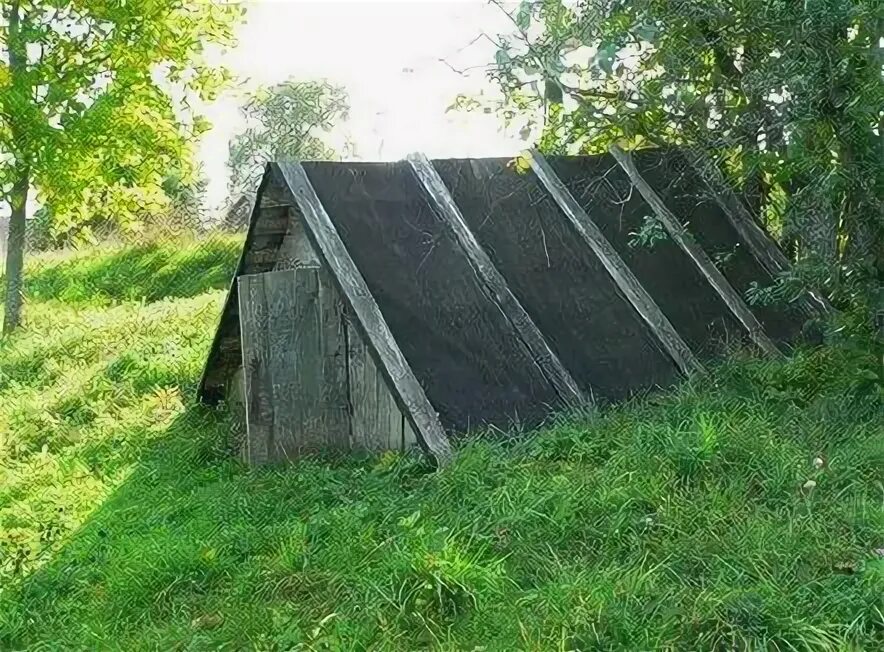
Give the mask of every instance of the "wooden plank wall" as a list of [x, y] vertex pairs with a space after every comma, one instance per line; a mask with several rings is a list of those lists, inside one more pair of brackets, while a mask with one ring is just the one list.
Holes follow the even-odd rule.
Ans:
[[244, 385], [247, 426], [246, 459], [253, 464], [296, 458], [306, 452], [349, 447], [349, 424], [344, 339], [335, 294], [322, 291], [319, 270], [304, 268], [241, 276], [239, 280], [240, 314], [243, 355]]
[[243, 366], [235, 375], [230, 389], [242, 397], [230, 402], [243, 405], [245, 429], [242, 448], [243, 459], [253, 465], [296, 459], [306, 453], [356, 450], [369, 451], [406, 450], [416, 445], [416, 436], [400, 410], [383, 376], [378, 369], [358, 328], [344, 313], [344, 303], [327, 270], [315, 265], [239, 277], [239, 312], [242, 336]]
[[247, 274], [256, 274], [275, 269], [277, 251], [287, 232], [291, 220], [289, 207], [275, 203], [278, 192], [272, 194], [269, 187], [267, 192], [259, 195], [240, 260], [234, 274], [198, 389], [198, 399], [209, 404], [214, 404], [230, 391], [225, 390], [231, 376], [240, 364], [241, 357], [240, 346], [238, 287], [237, 277]]
[[275, 264], [274, 270], [293, 269], [303, 267], [320, 267], [321, 263], [305, 231], [303, 223], [297, 214], [291, 214], [287, 232], [278, 251]]
[[346, 320], [348, 381], [351, 408], [352, 448], [356, 450], [380, 451], [389, 450], [406, 450], [416, 445], [417, 439], [411, 426], [400, 410], [382, 374], [378, 368], [351, 313]]

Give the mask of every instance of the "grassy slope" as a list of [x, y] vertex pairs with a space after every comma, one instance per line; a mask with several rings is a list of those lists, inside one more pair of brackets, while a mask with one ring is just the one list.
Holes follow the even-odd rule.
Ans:
[[200, 246], [178, 244], [36, 262], [31, 271], [27, 329], [0, 345], [0, 649], [413, 649], [490, 650], [811, 649], [884, 649], [884, 563], [872, 551], [884, 546], [884, 449], [880, 392], [854, 369], [875, 361], [835, 349], [800, 355], [787, 365], [772, 366], [749, 360], [732, 363], [710, 380], [595, 416], [567, 419], [515, 444], [475, 441], [443, 473], [429, 474], [419, 460], [389, 455], [362, 461], [305, 462], [292, 469], [250, 472], [229, 458], [226, 418], [190, 403], [236, 253], [234, 240]]

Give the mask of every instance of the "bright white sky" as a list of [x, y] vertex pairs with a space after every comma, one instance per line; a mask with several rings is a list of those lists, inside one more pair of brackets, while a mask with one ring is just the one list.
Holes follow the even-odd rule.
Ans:
[[[504, 136], [494, 115], [445, 111], [458, 93], [492, 92], [484, 66], [494, 59], [494, 45], [480, 33], [493, 35], [510, 31], [512, 25], [500, 9], [482, 0], [261, 0], [249, 2], [246, 23], [239, 28], [239, 47], [223, 55], [223, 62], [250, 87], [276, 83], [292, 77], [303, 80], [326, 78], [345, 87], [350, 96], [350, 119], [337, 130], [331, 143], [340, 149], [347, 138], [353, 145], [354, 157], [364, 160], [396, 160], [413, 151], [423, 151], [432, 157], [510, 155], [521, 149], [518, 138]], [[204, 111], [215, 127], [204, 137], [200, 157], [210, 182], [209, 201], [214, 206], [226, 199], [226, 163], [228, 138], [242, 126], [238, 106], [242, 96], [231, 91]], [[440, 61], [443, 57], [457, 70], [471, 69], [460, 75]]]

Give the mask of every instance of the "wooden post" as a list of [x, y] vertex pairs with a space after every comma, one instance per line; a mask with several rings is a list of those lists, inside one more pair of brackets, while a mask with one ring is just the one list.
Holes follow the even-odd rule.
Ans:
[[638, 172], [630, 155], [614, 143], [609, 150], [629, 177], [632, 183], [652, 209], [671, 237], [695, 264], [731, 311], [748, 331], [751, 338], [765, 353], [779, 358], [782, 354], [768, 337], [760, 323], [739, 295], [692, 236], [666, 206], [660, 197]]
[[421, 446], [441, 467], [452, 458], [452, 449], [436, 413], [394, 338], [365, 281], [351, 257], [314, 189], [302, 165], [296, 162], [278, 164], [276, 168], [299, 206], [307, 227], [308, 234], [325, 263], [331, 271], [371, 346], [402, 410], [414, 428]]
[[466, 255], [473, 269], [494, 301], [517, 332], [537, 365], [554, 387], [560, 398], [567, 404], [577, 407], [588, 403], [579, 386], [547, 342], [539, 329], [509, 288], [505, 279], [494, 265], [473, 234], [440, 176], [426, 156], [418, 152], [407, 156], [410, 165], [436, 213], [447, 226]]
[[243, 389], [245, 424], [245, 444], [243, 455], [247, 463], [257, 465], [265, 463], [269, 460], [273, 434], [273, 413], [272, 398], [261, 388], [270, 383], [262, 358], [266, 357], [265, 344], [263, 340], [254, 341], [267, 327], [266, 316], [263, 312], [263, 288], [256, 284], [250, 283], [251, 276], [245, 275], [237, 278], [242, 357], [243, 373]]
[[618, 287], [645, 322], [684, 375], [705, 372], [704, 368], [672, 324], [619, 255], [589, 215], [582, 208], [542, 155], [533, 149], [529, 154], [530, 164], [537, 177], [582, 238], [599, 259]]

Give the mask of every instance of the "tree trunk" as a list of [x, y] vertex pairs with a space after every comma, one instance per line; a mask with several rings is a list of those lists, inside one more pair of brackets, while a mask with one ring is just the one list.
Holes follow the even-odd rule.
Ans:
[[26, 211], [29, 187], [29, 171], [26, 169], [21, 171], [13, 187], [10, 197], [11, 212], [7, 242], [7, 252], [5, 270], [6, 285], [3, 329], [3, 333], [10, 333], [20, 325], [21, 317], [23, 282], [23, 270], [25, 243]]
[[838, 225], [835, 205], [832, 199], [833, 189], [820, 178], [822, 173], [818, 173], [815, 179], [806, 181], [799, 180], [800, 191], [790, 196], [790, 205], [788, 209], [793, 228], [797, 236], [800, 249], [818, 264], [833, 269], [837, 262], [837, 247]]
[[12, 153], [15, 159], [15, 176], [9, 198], [11, 210], [7, 240], [7, 248], [5, 270], [6, 286], [3, 327], [2, 333], [10, 333], [20, 325], [21, 319], [27, 200], [30, 185], [31, 169], [25, 154], [29, 145], [26, 131], [22, 126], [21, 120], [31, 97], [31, 90], [27, 75], [27, 43], [23, 34], [19, 0], [14, 0], [7, 8], [7, 49], [11, 87], [3, 97], [3, 109], [8, 122], [11, 135]]

